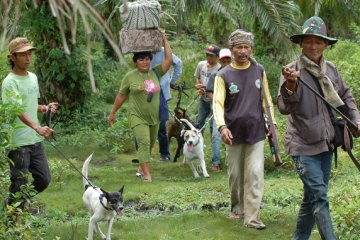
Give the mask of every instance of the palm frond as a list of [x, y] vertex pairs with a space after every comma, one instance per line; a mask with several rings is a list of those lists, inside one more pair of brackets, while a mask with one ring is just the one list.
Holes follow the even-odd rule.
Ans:
[[268, 33], [269, 36], [275, 44], [283, 46], [282, 49], [291, 49], [292, 47], [289, 40], [289, 34], [292, 30], [299, 31], [301, 27], [297, 24], [297, 20], [301, 13], [297, 5], [292, 2], [294, 1], [287, 1], [277, 0], [273, 1], [261, 0], [257, 0], [253, 1], [246, 1], [243, 7], [247, 9], [246, 14], [252, 14], [263, 31]]
[[[88, 39], [87, 45], [90, 62], [88, 60], [88, 71], [91, 82], [92, 90], [96, 92], [94, 76], [93, 75], [91, 60], [91, 50], [91, 38], [90, 36], [93, 32], [94, 23], [109, 43], [118, 57], [119, 61], [127, 66], [123, 56], [112, 32], [106, 22], [89, 2], [85, 0], [48, 0], [52, 15], [56, 18], [65, 54], [71, 54], [68, 42], [68, 38], [66, 34], [66, 29], [70, 27], [71, 37], [71, 42], [74, 46], [76, 43], [76, 38], [78, 23], [78, 15], [81, 19]], [[2, 23], [0, 43], [0, 52], [4, 49], [6, 41], [12, 38], [13, 33], [20, 15], [19, 9], [22, 2], [19, 0], [1, 0], [0, 5]], [[38, 0], [32, 0], [33, 8], [38, 9]], [[14, 9], [15, 15], [10, 22], [11, 13]], [[67, 26], [66, 22], [70, 22], [69, 26]]]
[[217, 0], [205, 0], [204, 4], [206, 4], [209, 8], [210, 9], [209, 12], [215, 16], [220, 15], [224, 17], [234, 24], [238, 23], [237, 22], [235, 18], [231, 15], [229, 9], [228, 10], [222, 2], [223, 1]]

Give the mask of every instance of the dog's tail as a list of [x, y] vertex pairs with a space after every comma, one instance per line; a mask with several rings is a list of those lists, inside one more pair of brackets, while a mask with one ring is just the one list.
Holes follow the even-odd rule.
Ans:
[[190, 129], [191, 130], [198, 131], [198, 129], [197, 129], [193, 126], [189, 120], [182, 118], [179, 120], [181, 121], [187, 125]]
[[90, 186], [90, 184], [87, 179], [88, 179], [88, 167], [94, 153], [92, 153], [85, 161], [82, 168], [83, 179], [83, 183], [85, 190], [89, 184]]

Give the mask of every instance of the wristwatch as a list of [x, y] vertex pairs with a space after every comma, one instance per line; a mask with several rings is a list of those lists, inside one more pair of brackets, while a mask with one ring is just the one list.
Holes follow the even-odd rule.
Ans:
[[218, 130], [221, 135], [221, 133], [224, 128], [227, 128], [227, 126], [225, 125], [221, 125], [218, 129]]

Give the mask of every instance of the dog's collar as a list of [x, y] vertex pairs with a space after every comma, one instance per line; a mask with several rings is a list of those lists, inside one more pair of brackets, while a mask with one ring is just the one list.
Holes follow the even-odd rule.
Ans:
[[105, 194], [101, 194], [99, 197], [99, 200], [101, 204], [106, 210], [111, 211], [115, 211], [115, 210], [104, 205], [103, 201], [104, 195]]

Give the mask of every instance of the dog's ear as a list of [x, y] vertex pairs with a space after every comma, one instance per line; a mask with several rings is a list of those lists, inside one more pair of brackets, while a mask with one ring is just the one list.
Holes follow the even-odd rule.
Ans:
[[100, 189], [103, 193], [106, 199], [107, 198], [108, 200], [109, 196], [109, 193], [103, 189], [101, 187]]
[[186, 130], [182, 129], [180, 135], [182, 138]]
[[119, 192], [123, 193], [124, 189], [124, 185], [119, 189], [118, 193]]

